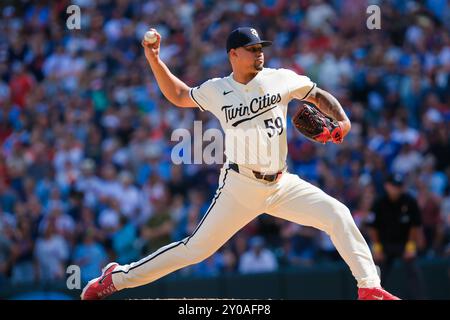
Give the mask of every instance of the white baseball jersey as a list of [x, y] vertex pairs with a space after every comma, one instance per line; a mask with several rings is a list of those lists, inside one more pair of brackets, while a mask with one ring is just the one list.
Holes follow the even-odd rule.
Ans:
[[211, 112], [218, 118], [225, 133], [225, 154], [229, 160], [256, 171], [270, 173], [282, 170], [286, 164], [287, 150], [286, 123], [288, 103], [294, 98], [303, 99], [311, 92], [315, 85], [308, 77], [299, 75], [292, 71], [285, 69], [276, 69], [264, 68], [248, 83], [244, 85], [234, 80], [232, 74], [223, 78], [215, 78], [207, 81], [190, 91], [191, 97], [202, 111], [207, 110]]

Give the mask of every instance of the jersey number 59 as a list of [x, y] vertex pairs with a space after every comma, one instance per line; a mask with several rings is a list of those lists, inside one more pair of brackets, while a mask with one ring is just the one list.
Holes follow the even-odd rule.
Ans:
[[284, 129], [283, 128], [283, 122], [281, 117], [276, 117], [275, 120], [271, 118], [264, 120], [265, 125], [268, 130], [268, 133], [267, 131], [269, 138], [270, 138], [276, 134], [281, 135]]

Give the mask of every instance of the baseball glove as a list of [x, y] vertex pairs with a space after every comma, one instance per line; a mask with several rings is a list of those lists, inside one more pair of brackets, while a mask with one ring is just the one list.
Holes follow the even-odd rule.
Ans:
[[307, 138], [312, 141], [324, 144], [327, 142], [331, 141], [335, 143], [341, 143], [343, 139], [342, 129], [337, 121], [322, 113], [313, 103], [306, 101], [302, 101], [302, 104], [295, 114], [292, 119], [293, 124], [297, 129], [301, 133]]

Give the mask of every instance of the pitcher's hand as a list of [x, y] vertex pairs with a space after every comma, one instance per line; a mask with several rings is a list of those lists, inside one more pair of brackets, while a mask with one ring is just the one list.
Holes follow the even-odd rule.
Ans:
[[154, 29], [152, 28], [148, 30], [150, 31], [154, 31], [157, 38], [157, 41], [153, 43], [149, 43], [144, 38], [141, 43], [144, 49], [145, 56], [149, 62], [157, 60], [159, 57], [161, 39], [161, 35]]

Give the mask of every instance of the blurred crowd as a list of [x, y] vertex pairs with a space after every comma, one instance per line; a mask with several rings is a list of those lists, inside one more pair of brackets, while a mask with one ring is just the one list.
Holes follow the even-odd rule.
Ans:
[[[401, 173], [406, 178], [406, 188], [418, 201], [426, 234], [420, 246], [421, 257], [449, 256], [450, 246], [450, 7], [446, 0], [410, 1], [396, 0], [377, 2], [381, 8], [381, 30], [369, 30], [366, 25], [368, 0], [295, 1], [279, 0], [247, 1], [177, 0], [151, 1], [117, 0], [2, 1], [0, 27], [0, 283], [47, 282], [65, 278], [66, 267], [73, 263], [81, 267], [83, 282], [97, 276], [107, 261], [132, 262], [173, 241], [181, 240], [193, 231], [208, 207], [217, 186], [220, 165], [173, 165], [171, 133], [178, 128], [192, 129], [194, 120], [202, 120], [203, 130], [220, 127], [217, 121], [209, 112], [173, 107], [161, 94], [145, 59], [140, 42], [148, 27], [155, 27], [162, 36], [161, 57], [175, 74], [192, 87], [212, 77], [227, 76], [231, 71], [227, 60], [224, 39], [237, 26], [252, 26], [275, 45], [265, 50], [267, 68], [285, 67], [306, 75], [338, 98], [352, 122], [352, 130], [342, 145], [318, 145], [305, 140], [288, 123], [289, 169], [348, 205], [364, 235], [373, 200], [383, 192], [383, 181], [390, 172]], [[327, 234], [262, 214], [239, 232], [215, 254], [202, 263], [181, 270], [170, 276], [207, 276], [237, 272], [245, 273], [270, 271], [285, 267], [312, 266], [320, 262], [340, 259]], [[66, 9], [73, 3], [81, 8], [80, 29], [68, 30]], [[294, 112], [296, 105], [294, 101], [289, 112]]]

